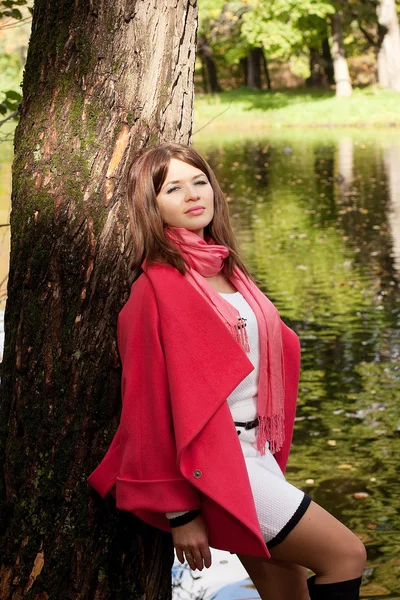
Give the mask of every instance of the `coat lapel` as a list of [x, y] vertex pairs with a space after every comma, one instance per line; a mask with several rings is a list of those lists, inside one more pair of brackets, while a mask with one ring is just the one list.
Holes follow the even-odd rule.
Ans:
[[202, 296], [176, 269], [166, 265], [152, 265], [146, 267], [145, 271], [154, 288], [160, 315], [161, 333], [167, 368], [178, 456], [179, 461], [184, 450], [194, 439], [241, 381], [255, 368], [241, 347], [234, 339], [228, 329]]
[[210, 543], [222, 548], [228, 531], [232, 532], [233, 538], [227, 546], [252, 548], [254, 553], [265, 557], [269, 555], [262, 537], [243, 454], [227, 401], [227, 397], [254, 368], [247, 355], [203, 297], [177, 270], [167, 266], [154, 265], [145, 271], [153, 284], [159, 310], [162, 340], [167, 368], [179, 468], [183, 476], [209, 499], [205, 503], [212, 502], [214, 507], [210, 514], [214, 514], [216, 507], [220, 506], [220, 519], [226, 521], [224, 529], [219, 522], [212, 523]]

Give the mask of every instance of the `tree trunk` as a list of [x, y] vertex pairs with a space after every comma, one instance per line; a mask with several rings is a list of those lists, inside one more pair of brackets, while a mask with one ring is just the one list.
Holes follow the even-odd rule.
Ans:
[[392, 89], [400, 93], [400, 33], [399, 22], [396, 10], [395, 0], [380, 0], [377, 10], [379, 26], [386, 32], [379, 48], [377, 65], [378, 67], [378, 81], [383, 87]]
[[243, 85], [245, 85], [246, 87], [248, 80], [248, 61], [247, 57], [245, 57], [240, 59], [239, 63], [242, 69], [243, 77]]
[[334, 76], [334, 71], [333, 60], [332, 56], [328, 37], [325, 37], [322, 42], [322, 49], [323, 65], [324, 71], [328, 81], [329, 85], [333, 85], [335, 81]]
[[201, 35], [198, 40], [198, 54], [202, 62], [204, 73], [206, 80], [205, 87], [213, 93], [217, 93], [221, 92], [221, 88], [218, 80], [217, 71], [212, 49], [205, 35]]
[[309, 47], [309, 52], [310, 77], [306, 81], [307, 86], [312, 88], [315, 87], [319, 87], [319, 88], [324, 86], [324, 75], [321, 62], [321, 57], [317, 48], [313, 47]]
[[11, 224], [11, 258], [5, 322], [5, 338], [0, 411], [0, 459], [4, 475], [0, 481], [1, 526], [0, 547], [0, 600], [123, 599], [167, 599], [171, 597], [170, 569], [174, 558], [171, 536], [147, 526], [128, 512], [116, 510], [114, 498], [104, 501], [88, 486], [86, 478], [102, 459], [118, 425], [120, 409], [120, 365], [116, 347], [116, 317], [129, 293], [131, 248], [126, 207], [124, 175], [135, 150], [161, 140], [190, 141], [191, 131], [197, 11], [194, 0], [151, 2], [51, 0], [36, 0], [24, 81], [20, 123], [15, 134]]
[[334, 67], [334, 71], [336, 86], [336, 96], [341, 97], [350, 96], [352, 93], [352, 86], [349, 74], [349, 72], [343, 44], [342, 33], [341, 18], [339, 13], [335, 13], [331, 18], [332, 34], [332, 52]]
[[205, 94], [209, 93], [208, 81], [207, 79], [206, 66], [204, 62], [200, 56], [201, 66], [201, 74], [203, 93]]
[[267, 89], [270, 90], [272, 89], [271, 81], [269, 72], [268, 63], [264, 51], [262, 51], [262, 55], [261, 58], [263, 70], [266, 81]]
[[261, 80], [261, 56], [263, 51], [260, 47], [251, 49], [247, 58], [247, 86], [256, 89], [262, 89]]

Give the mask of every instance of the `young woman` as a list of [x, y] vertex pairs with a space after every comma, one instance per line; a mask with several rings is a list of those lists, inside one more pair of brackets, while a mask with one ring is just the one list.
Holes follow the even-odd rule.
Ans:
[[[231, 228], [228, 206], [212, 169], [196, 151], [184, 145], [166, 144], [143, 151], [133, 162], [128, 173], [128, 203], [133, 240], [135, 277], [129, 298], [118, 317], [118, 345], [122, 363], [122, 410], [120, 424], [105, 457], [87, 480], [103, 497], [112, 493], [119, 509], [131, 511], [148, 523], [171, 533], [179, 561], [186, 559], [193, 570], [211, 566], [210, 546], [236, 553], [250, 576], [262, 599], [281, 600], [334, 599], [357, 600], [366, 557], [364, 546], [354, 534], [283, 477], [292, 438], [299, 373], [299, 345], [297, 335], [280, 320], [277, 309], [259, 289], [243, 263]], [[307, 580], [307, 569], [316, 574]]]

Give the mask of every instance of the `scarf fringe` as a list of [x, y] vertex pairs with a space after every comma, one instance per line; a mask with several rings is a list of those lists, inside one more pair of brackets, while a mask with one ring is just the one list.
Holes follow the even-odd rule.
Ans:
[[232, 325], [226, 321], [226, 324], [230, 330], [233, 337], [240, 345], [246, 353], [250, 352], [250, 348], [248, 338], [247, 330], [246, 326], [245, 319], [241, 317], [237, 317], [239, 322], [238, 325]]
[[256, 440], [256, 447], [261, 455], [265, 455], [266, 449], [266, 442], [269, 441], [269, 449], [272, 454], [274, 454], [280, 450], [283, 444], [284, 440], [283, 414], [281, 415], [274, 415], [270, 416], [264, 415], [259, 418], [258, 430]]

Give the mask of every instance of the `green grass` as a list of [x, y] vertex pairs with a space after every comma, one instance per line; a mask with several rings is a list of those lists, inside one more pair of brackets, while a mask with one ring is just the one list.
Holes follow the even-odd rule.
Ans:
[[364, 89], [355, 89], [351, 98], [336, 98], [333, 91], [300, 89], [283, 91], [261, 91], [244, 88], [215, 95], [196, 95], [195, 103], [194, 132], [206, 126], [208, 131], [237, 129], [244, 128], [264, 129], [290, 127], [393, 127], [400, 126], [400, 94], [372, 86]]

